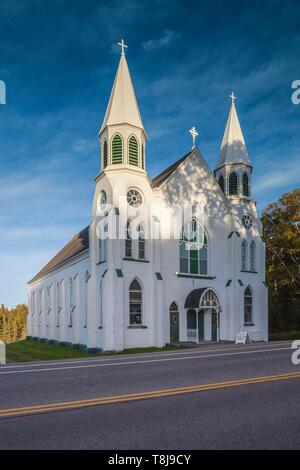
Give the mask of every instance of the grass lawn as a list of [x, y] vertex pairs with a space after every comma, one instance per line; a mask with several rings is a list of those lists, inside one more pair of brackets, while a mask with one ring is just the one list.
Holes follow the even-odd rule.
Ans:
[[297, 331], [293, 330], [291, 331], [284, 331], [270, 332], [269, 335], [269, 341], [291, 340], [300, 340], [300, 331]]
[[[43, 342], [28, 340], [24, 340], [16, 343], [8, 344], [6, 348], [7, 352], [7, 362], [24, 362], [31, 361], [54, 360], [101, 356], [113, 353], [107, 353], [87, 354], [85, 351], [74, 349], [70, 347], [53, 344], [41, 343]], [[162, 348], [157, 348], [153, 347], [145, 348], [128, 349], [118, 353], [113, 354], [135, 354], [149, 352], [154, 352], [178, 349], [186, 347], [182, 345], [177, 346], [166, 346]]]

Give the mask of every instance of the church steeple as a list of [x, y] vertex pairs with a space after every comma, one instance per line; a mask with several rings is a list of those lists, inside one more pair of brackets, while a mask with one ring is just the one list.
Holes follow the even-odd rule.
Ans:
[[124, 49], [127, 47], [123, 40], [119, 44], [122, 49], [120, 61], [113, 85], [109, 101], [101, 129], [99, 135], [101, 141], [102, 153], [102, 169], [106, 169], [112, 165], [133, 165], [143, 169], [145, 168], [145, 148], [147, 137], [143, 124], [125, 55]]
[[236, 98], [233, 93], [230, 96], [232, 102], [220, 150], [220, 152], [215, 171], [215, 175], [222, 189], [227, 196], [240, 197], [250, 197], [250, 177], [252, 170], [252, 165], [250, 160], [236, 110], [235, 103]]

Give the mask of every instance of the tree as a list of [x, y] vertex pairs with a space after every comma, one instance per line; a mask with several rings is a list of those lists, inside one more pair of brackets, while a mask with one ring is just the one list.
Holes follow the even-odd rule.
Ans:
[[271, 329], [300, 329], [300, 187], [291, 192], [283, 194], [278, 201], [267, 206], [262, 215], [262, 221], [266, 246], [266, 256], [267, 266], [266, 277], [269, 288], [270, 302], [270, 325]]
[[26, 305], [22, 304], [17, 306], [16, 308], [10, 309], [7, 308], [3, 305], [0, 306], [0, 340], [2, 340], [8, 344], [17, 341], [21, 340], [26, 338], [26, 320], [28, 312], [28, 309]]

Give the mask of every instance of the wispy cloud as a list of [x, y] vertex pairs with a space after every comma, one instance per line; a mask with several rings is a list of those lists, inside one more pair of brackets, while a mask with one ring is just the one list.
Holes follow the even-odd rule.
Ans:
[[158, 49], [163, 48], [169, 47], [177, 38], [179, 34], [171, 30], [165, 30], [163, 34], [160, 38], [156, 39], [150, 39], [146, 41], [142, 42], [142, 48], [146, 51], [150, 51]]

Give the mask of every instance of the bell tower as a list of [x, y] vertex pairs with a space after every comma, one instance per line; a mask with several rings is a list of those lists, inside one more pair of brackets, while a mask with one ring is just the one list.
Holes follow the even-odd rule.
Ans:
[[135, 93], [125, 55], [126, 46], [123, 39], [118, 45], [121, 47], [121, 56], [104, 119], [99, 135], [101, 150], [101, 170], [106, 171], [119, 169], [123, 169], [127, 167], [145, 172], [146, 165], [145, 156], [147, 137], [142, 121]]
[[250, 161], [243, 134], [241, 128], [236, 110], [235, 103], [236, 98], [233, 92], [230, 96], [231, 100], [231, 107], [221, 147], [219, 157], [214, 174], [221, 188], [228, 198], [232, 199], [241, 198], [251, 200], [251, 183], [252, 165]]

